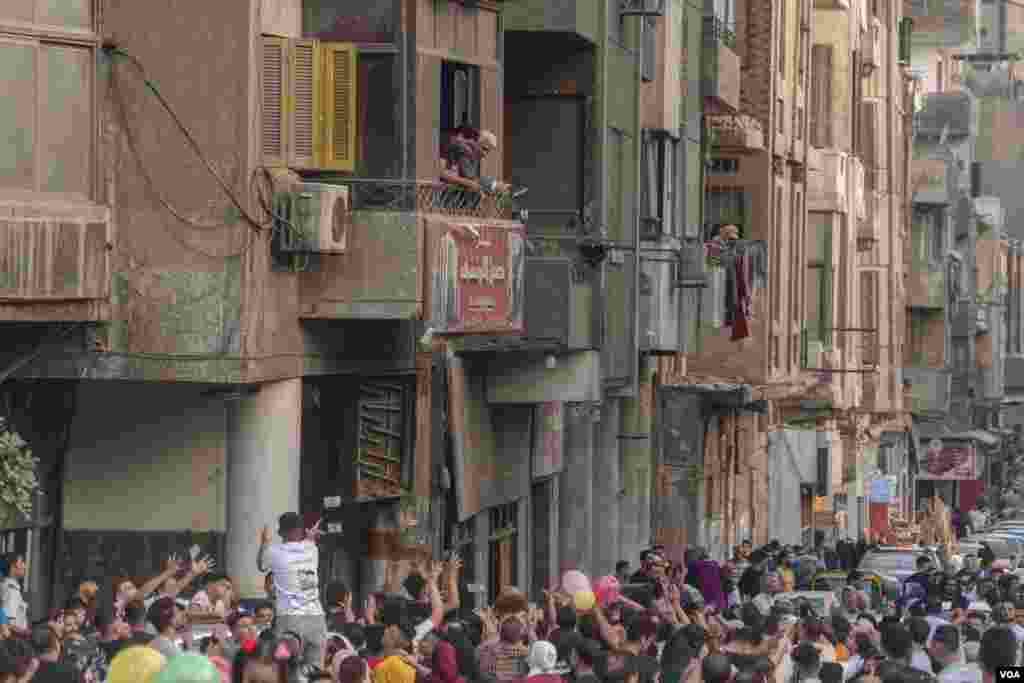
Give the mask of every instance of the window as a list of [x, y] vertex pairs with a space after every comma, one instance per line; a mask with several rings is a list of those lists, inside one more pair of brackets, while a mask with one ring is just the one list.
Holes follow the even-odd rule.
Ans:
[[738, 174], [740, 166], [740, 160], [737, 158], [712, 158], [709, 164], [709, 172], [716, 174]]
[[808, 242], [812, 245], [807, 250], [807, 279], [805, 287], [805, 303], [807, 310], [806, 336], [809, 341], [819, 342], [825, 349], [831, 345], [833, 318], [833, 245], [833, 227], [832, 218], [815, 213], [813, 225], [808, 224]]
[[656, 78], [657, 54], [658, 41], [657, 38], [657, 20], [653, 17], [642, 17], [642, 39], [641, 62], [641, 74], [643, 82], [653, 82]]
[[771, 311], [772, 322], [777, 325], [782, 323], [781, 315], [782, 301], [781, 291], [782, 285], [781, 279], [783, 270], [781, 267], [771, 265], [771, 264], [782, 264], [783, 206], [783, 193], [781, 187], [775, 187], [774, 203], [773, 253], [770, 264], [773, 285], [771, 295]]
[[287, 166], [297, 169], [354, 171], [357, 145], [356, 133], [357, 99], [357, 50], [350, 44], [262, 36], [263, 60], [261, 72], [261, 142], [263, 161], [266, 166]]
[[454, 62], [443, 62], [441, 80], [441, 127], [443, 131], [450, 131], [462, 126], [476, 126], [479, 121], [479, 87], [480, 79], [478, 67]]
[[642, 150], [643, 176], [641, 188], [642, 208], [641, 212], [642, 226], [649, 240], [660, 234], [677, 234], [678, 215], [676, 184], [678, 176], [677, 172], [679, 141], [664, 131], [645, 131]]
[[785, 104], [784, 99], [778, 98], [776, 103], [777, 111], [776, 109], [777, 123], [777, 132], [781, 135], [785, 134]]
[[833, 45], [819, 44], [812, 47], [811, 58], [811, 84], [810, 97], [811, 101], [810, 128], [810, 141], [812, 145], [820, 149], [832, 147], [832, 91]]
[[[0, 3], [0, 91], [8, 96], [0, 98], [0, 189], [63, 194], [76, 199], [87, 200], [93, 196], [93, 168], [96, 119], [93, 103], [97, 41], [92, 29], [91, 1], [86, 0], [9, 0]], [[21, 21], [16, 34], [4, 32], [4, 20]]]
[[505, 588], [517, 585], [517, 573], [518, 501], [490, 509], [489, 559], [490, 602], [492, 602]]
[[740, 188], [713, 188], [709, 189], [706, 199], [706, 217], [705, 240], [710, 239], [716, 235], [722, 226], [731, 224], [738, 226], [740, 239], [747, 239], [747, 232], [746, 225], [747, 221], [746, 198], [744, 190]]
[[861, 360], [863, 365], [872, 366], [879, 363], [878, 349], [879, 329], [879, 273], [875, 271], [862, 271], [860, 275], [860, 303], [861, 307], [860, 316], [863, 330], [859, 335], [862, 341], [861, 348]]
[[779, 19], [778, 42], [778, 70], [780, 75], [785, 77], [786, 45], [787, 36], [786, 25], [786, 4], [787, 0], [780, 0], [779, 5]]

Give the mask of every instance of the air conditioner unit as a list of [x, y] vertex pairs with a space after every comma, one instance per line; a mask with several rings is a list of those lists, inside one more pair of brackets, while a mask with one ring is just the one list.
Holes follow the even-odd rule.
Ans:
[[282, 251], [302, 253], [345, 253], [351, 222], [351, 209], [348, 186], [308, 183], [299, 183], [289, 192], [280, 196], [277, 202], [275, 221], [280, 237], [279, 243]]
[[658, 17], [664, 15], [665, 4], [665, 0], [620, 0], [620, 14], [623, 16], [651, 16]]

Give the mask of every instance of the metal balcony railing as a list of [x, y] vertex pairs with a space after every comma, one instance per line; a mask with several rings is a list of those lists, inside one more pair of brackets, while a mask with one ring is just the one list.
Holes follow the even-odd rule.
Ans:
[[353, 178], [342, 181], [350, 187], [351, 206], [353, 210], [401, 211], [439, 214], [467, 218], [512, 220], [518, 215], [514, 200], [507, 196], [473, 192], [459, 187], [440, 182], [424, 181], [406, 181], [395, 179], [373, 179]]
[[735, 49], [736, 39], [735, 25], [713, 15], [704, 17], [704, 30], [706, 37], [723, 44], [731, 49]]

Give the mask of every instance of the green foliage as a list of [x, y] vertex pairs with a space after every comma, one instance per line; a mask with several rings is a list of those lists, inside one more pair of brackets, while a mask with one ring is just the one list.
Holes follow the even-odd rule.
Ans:
[[34, 496], [39, 489], [39, 484], [36, 474], [37, 459], [33, 457], [25, 441], [15, 432], [9, 430], [4, 420], [0, 417], [0, 512], [3, 508], [12, 509], [26, 516], [31, 514]]

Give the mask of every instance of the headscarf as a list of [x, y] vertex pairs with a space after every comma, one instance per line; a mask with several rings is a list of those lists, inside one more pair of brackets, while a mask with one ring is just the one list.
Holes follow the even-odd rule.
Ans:
[[220, 674], [221, 683], [231, 683], [231, 667], [228, 661], [223, 657], [217, 656], [213, 656], [208, 658]]
[[358, 653], [347, 638], [340, 634], [329, 634], [342, 640], [342, 647], [335, 653], [331, 662], [331, 669], [335, 681], [339, 680], [339, 673], [342, 662], [346, 659], [353, 656], [358, 656]]
[[527, 662], [529, 669], [527, 676], [529, 677], [554, 674], [557, 663], [557, 651], [554, 645], [547, 641], [535, 641], [531, 647], [527, 658]]

